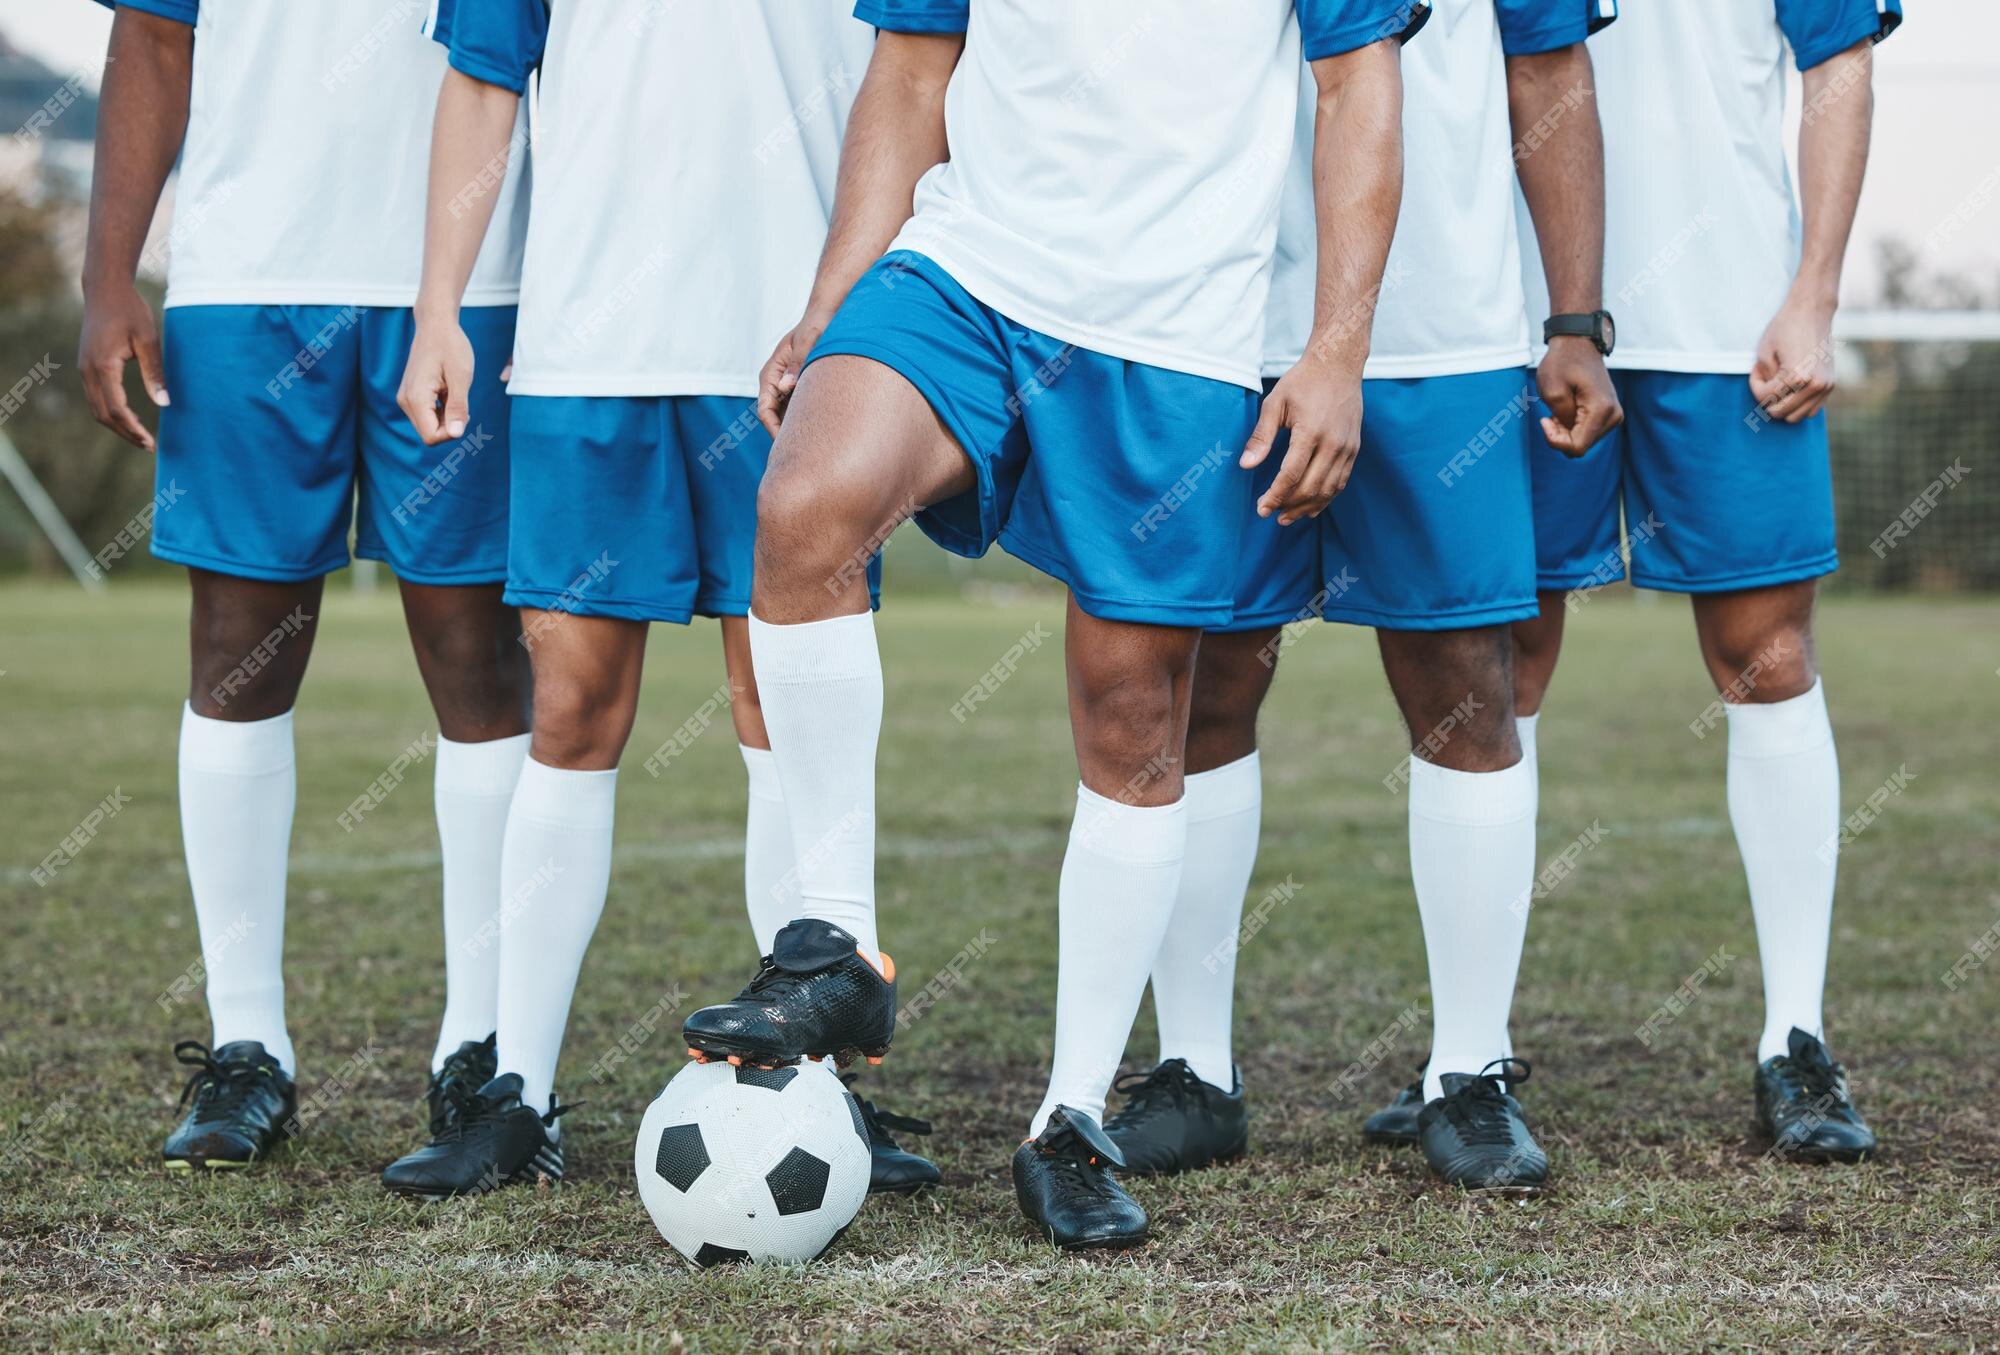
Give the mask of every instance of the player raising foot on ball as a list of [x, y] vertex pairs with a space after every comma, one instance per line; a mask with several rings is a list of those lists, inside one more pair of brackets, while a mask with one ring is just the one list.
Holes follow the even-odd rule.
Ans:
[[[1404, 140], [1410, 169], [1365, 373], [1360, 453], [1318, 522], [1257, 521], [1246, 534], [1233, 621], [1203, 638], [1188, 743], [1189, 864], [1152, 975], [1163, 1063], [1112, 1122], [1112, 1136], [1128, 1157], [1154, 1171], [1187, 1170], [1242, 1150], [1244, 1097], [1230, 1054], [1233, 972], [1241, 911], [1258, 844], [1261, 787], [1255, 725], [1282, 647], [1281, 627], [1315, 615], [1376, 628], [1384, 667], [1413, 742], [1408, 768], [1388, 780], [1409, 795], [1409, 852], [1429, 960], [1436, 1033], [1426, 1073], [1377, 1137], [1421, 1137], [1436, 1171], [1467, 1186], [1534, 1185], [1546, 1167], [1507, 1087], [1528, 1073], [1511, 1055], [1507, 1025], [1535, 864], [1533, 780], [1514, 734], [1507, 623], [1535, 613], [1527, 434], [1529, 342], [1514, 211], [1515, 162], [1533, 214], [1544, 226], [1564, 311], [1598, 309], [1603, 171], [1584, 36], [1612, 17], [1609, 0], [1439, 0], [1439, 21], [1405, 56]], [[1314, 255], [1310, 211], [1314, 113], [1318, 91], [1305, 88], [1267, 328], [1266, 378], [1279, 376], [1313, 348]], [[1559, 342], [1536, 376], [1558, 414], [1553, 436], [1579, 454], [1619, 419], [1602, 356], [1585, 338]]]
[[[498, 952], [497, 1075], [422, 1149], [385, 1170], [387, 1187], [417, 1194], [454, 1193], [562, 1168], [553, 1083], [576, 981], [610, 884], [616, 770], [635, 719], [648, 624], [720, 617], [733, 718], [750, 780], [745, 892], [759, 952], [790, 960], [792, 933], [829, 924], [802, 921], [784, 797], [759, 713], [746, 633], [755, 501], [770, 442], [754, 415], [758, 365], [806, 296], [825, 227], [848, 91], [866, 66], [873, 34], [833, 6], [788, 6], [775, 0], [682, 7], [668, 16], [572, 2], [444, 0], [432, 26], [453, 67], [439, 101], [423, 296], [401, 400], [426, 442], [457, 438], [467, 384], [479, 371], [459, 326], [459, 297], [491, 203], [479, 185], [517, 157], [513, 127], [532, 72], [540, 72], [531, 228], [525, 252], [523, 313], [510, 385], [518, 460], [506, 599], [522, 608], [536, 675], [536, 735], [506, 825], [499, 925], [480, 942]], [[793, 116], [817, 100], [818, 117]]]
[[[1831, 330], [1842, 263], [1867, 161], [1872, 110], [1872, 46], [1900, 23], [1900, 0], [1683, 0], [1638, 5], [1596, 46], [1609, 177], [1605, 264], [1621, 331], [1612, 363], [1627, 422], [1601, 451], [1576, 462], [1537, 444], [1532, 455], [1540, 617], [1515, 626], [1517, 706], [1532, 777], [1536, 721], [1557, 662], [1570, 590], [1594, 587], [1628, 572], [1635, 586], [1691, 594], [1697, 639], [1720, 702], [1688, 726], [1697, 737], [1726, 728], [1727, 808], [1745, 867], [1766, 999], [1754, 1078], [1755, 1116], [1782, 1156], [1857, 1160], [1875, 1145], [1824, 1045], [1823, 1001], [1841, 820], [1839, 769], [1811, 629], [1816, 580], [1837, 567], [1825, 403], [1835, 380]], [[1782, 140], [1786, 45], [1803, 75], [1805, 109], [1798, 149], [1802, 210], [1794, 203]]]
[[[843, 153], [836, 218], [806, 315], [767, 365], [762, 410], [783, 425], [761, 493], [751, 640], [799, 851], [803, 897], [848, 924], [873, 959], [875, 770], [884, 678], [858, 565], [908, 516], [948, 549], [977, 556], [996, 542], [1069, 585], [1067, 663], [1081, 784], [1060, 882], [1056, 1034], [1050, 1087], [1013, 1162], [1020, 1207], [1051, 1240], [1068, 1247], [1126, 1246], [1146, 1237], [1147, 1217], [1111, 1174], [1120, 1157], [1098, 1120], [1179, 885], [1188, 832], [1181, 769], [1190, 678], [1201, 627], [1229, 621], [1238, 541], [1250, 516], [1249, 471], [1281, 422], [1296, 432], [1272, 499], [1289, 518], [1322, 506], [1355, 442], [1368, 315], [1393, 226], [1400, 182], [1398, 39], [1428, 12], [1394, 0], [1300, 0], [1248, 0], [1228, 6], [1173, 0], [1146, 9], [1015, 0], [862, 0], [855, 12], [882, 30]], [[1257, 425], [1261, 317], [1284, 160], [1291, 133], [1301, 29], [1323, 93], [1321, 334]], [[874, 1007], [814, 1014], [823, 1045], [876, 1039]], [[789, 969], [785, 1014], [808, 1009], [813, 971]]]
[[[501, 600], [507, 545], [508, 420], [497, 374], [512, 345], [523, 208], [511, 177], [488, 187], [501, 226], [467, 264], [465, 331], [483, 377], [462, 394], [462, 427], [447, 452], [425, 446], [395, 413], [395, 391], [414, 326], [428, 120], [445, 62], [414, 23], [384, 28], [383, 8], [333, 0], [199, 6], [196, 0], [119, 0], [107, 63], [85, 276], [86, 310], [79, 364], [97, 418], [141, 448], [156, 446], [125, 400], [124, 367], [133, 358], [160, 417], [155, 555], [188, 566], [193, 598], [190, 694], [180, 725], [179, 798], [188, 875], [199, 929], [214, 1050], [183, 1043], [179, 1054], [196, 1065], [186, 1118], [165, 1145], [169, 1166], [241, 1166], [270, 1151], [293, 1120], [295, 1064], [281, 973], [288, 855], [296, 788], [292, 712], [315, 638], [324, 575], [347, 564], [350, 525], [359, 556], [388, 562], [397, 575], [417, 662], [438, 721], [435, 803], [443, 860], [447, 1002], [431, 1067], [446, 1083], [458, 1077], [453, 1055], [487, 1040], [495, 1026], [495, 958], [465, 948], [498, 911], [501, 829], [527, 744], [529, 677], [515, 611]], [[133, 278], [161, 187], [180, 156], [163, 349]], [[340, 820], [352, 831], [373, 802], [363, 797]]]

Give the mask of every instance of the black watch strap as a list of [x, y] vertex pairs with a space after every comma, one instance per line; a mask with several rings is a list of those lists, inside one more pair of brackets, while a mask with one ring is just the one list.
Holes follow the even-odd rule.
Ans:
[[1544, 322], [1543, 333], [1544, 343], [1558, 336], [1581, 337], [1590, 340], [1603, 356], [1612, 354], [1615, 342], [1615, 326], [1610, 312], [1601, 310], [1585, 313], [1568, 313], [1552, 315]]

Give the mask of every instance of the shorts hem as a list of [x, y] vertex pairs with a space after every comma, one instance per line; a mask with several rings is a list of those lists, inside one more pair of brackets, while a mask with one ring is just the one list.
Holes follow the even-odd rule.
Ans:
[[406, 566], [398, 563], [385, 548], [372, 544], [357, 543], [352, 555], [354, 559], [366, 559], [387, 565], [399, 580], [423, 586], [476, 586], [504, 583], [506, 578], [505, 564], [450, 570], [436, 570]]
[[1634, 570], [1631, 575], [1632, 585], [1655, 591], [1694, 594], [1729, 592], [1771, 586], [1823, 577], [1837, 571], [1838, 553], [1830, 552], [1812, 560], [1737, 574], [1696, 579], [1670, 579]]
[[1323, 619], [1320, 610], [1312, 607], [1309, 602], [1290, 609], [1261, 609], [1252, 612], [1236, 611], [1230, 622], [1204, 627], [1205, 632], [1213, 634], [1237, 634], [1263, 629], [1278, 629], [1296, 623]]
[[1067, 567], [1036, 547], [1023, 545], [1003, 532], [999, 543], [1007, 553], [1063, 583], [1070, 590], [1086, 613], [1101, 620], [1205, 630], [1229, 626], [1233, 620], [1233, 607], [1228, 604], [1167, 602], [1107, 598], [1078, 586]]
[[1531, 597], [1524, 601], [1490, 604], [1444, 611], [1406, 612], [1329, 604], [1321, 609], [1326, 621], [1367, 626], [1382, 630], [1430, 632], [1476, 629], [1534, 619], [1540, 615], [1539, 600]]
[[281, 583], [298, 583], [324, 577], [347, 567], [351, 562], [350, 557], [344, 553], [318, 565], [295, 567], [260, 565], [180, 548], [161, 543], [156, 537], [150, 548], [151, 554], [156, 558], [167, 562], [253, 580]]
[[691, 606], [677, 607], [641, 599], [576, 597], [567, 591], [524, 587], [509, 583], [503, 594], [503, 602], [507, 605], [565, 614], [638, 622], [658, 622], [687, 626], [698, 613], [699, 602]]

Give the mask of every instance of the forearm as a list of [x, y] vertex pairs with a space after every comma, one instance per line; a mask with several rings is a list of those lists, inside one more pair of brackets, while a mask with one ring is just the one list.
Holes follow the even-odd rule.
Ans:
[[1868, 156], [1872, 119], [1872, 42], [1866, 40], [1804, 73], [1804, 111], [1800, 130], [1799, 164], [1803, 222], [1801, 261], [1792, 289], [1794, 295], [1831, 311], [1837, 303], [1841, 271], [1858, 204]]
[[99, 120], [82, 285], [87, 295], [104, 284], [129, 284], [135, 275], [158, 202], [185, 135], [192, 75], [193, 31], [188, 25], [121, 8], [114, 19], [99, 105]]
[[1548, 52], [1511, 57], [1506, 62], [1510, 113], [1518, 178], [1535, 227], [1553, 314], [1594, 312], [1602, 306], [1605, 185], [1603, 139], [1596, 108], [1592, 64], [1582, 42]]
[[510, 157], [520, 98], [511, 91], [448, 69], [441, 86], [434, 118], [422, 271], [417, 307], [420, 317], [454, 321], [489, 224]]
[[924, 174], [948, 158], [944, 106], [946, 89], [964, 43], [960, 36], [883, 33], [852, 108], [842, 151], [833, 215], [807, 312], [829, 317], [861, 275], [881, 257], [912, 212], [914, 188]]
[[1398, 48], [1394, 42], [1382, 42], [1312, 64], [1319, 91], [1315, 123], [1314, 176], [1318, 253], [1314, 330], [1308, 350], [1358, 375], [1368, 355], [1375, 307], [1399, 211], [1402, 186], [1402, 88]]

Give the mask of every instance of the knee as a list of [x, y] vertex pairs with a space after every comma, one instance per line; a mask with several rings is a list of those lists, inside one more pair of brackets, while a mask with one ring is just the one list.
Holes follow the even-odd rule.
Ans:
[[1391, 681], [1409, 728], [1413, 752], [1438, 765], [1464, 771], [1494, 771], [1513, 764], [1521, 756], [1515, 720], [1511, 641], [1504, 627], [1477, 630], [1402, 634], [1383, 643]]
[[532, 685], [530, 658], [521, 642], [518, 622], [510, 613], [503, 623], [464, 626], [413, 637], [444, 737], [477, 740], [517, 731], [527, 711]]
[[630, 734], [633, 715], [629, 697], [613, 683], [594, 680], [584, 674], [546, 675], [536, 686], [533, 705], [532, 753], [536, 760], [550, 766], [581, 770], [600, 770], [616, 767]]
[[875, 520], [879, 495], [875, 489], [834, 465], [813, 467], [809, 472], [792, 463], [773, 466], [760, 485], [757, 504], [757, 566], [760, 579], [797, 581], [823, 579], [840, 573], [844, 566], [863, 570], [888, 525]]
[[1791, 621], [1760, 627], [1730, 628], [1709, 638], [1705, 656], [1717, 691], [1727, 701], [1747, 703], [1768, 703], [1789, 699], [1809, 691], [1818, 676], [1810, 629], [1806, 624]]
[[1190, 772], [1208, 771], [1238, 760], [1257, 750], [1257, 721], [1275, 671], [1275, 654], [1271, 645], [1253, 643], [1262, 637], [1262, 632], [1252, 635], [1205, 638], [1197, 658], [1187, 734], [1187, 765]]
[[270, 624], [266, 617], [197, 615], [191, 665], [190, 703], [197, 714], [214, 719], [254, 721], [282, 715], [296, 704], [310, 647], [312, 618], [299, 611]]

